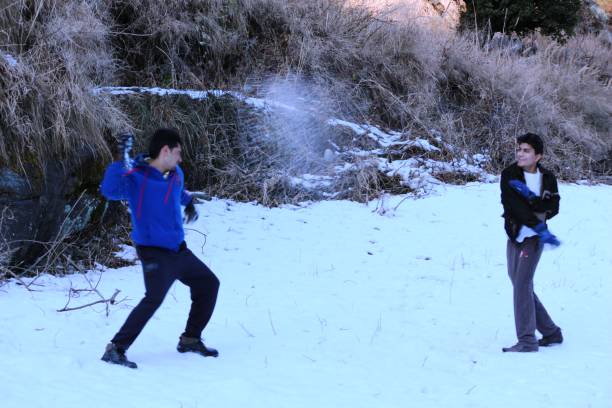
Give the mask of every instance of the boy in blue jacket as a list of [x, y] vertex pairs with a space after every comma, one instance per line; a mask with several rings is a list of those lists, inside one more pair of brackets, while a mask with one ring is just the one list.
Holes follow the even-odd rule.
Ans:
[[129, 157], [133, 137], [129, 135], [122, 136], [121, 147], [122, 161], [116, 161], [108, 166], [101, 184], [101, 192], [109, 200], [126, 200], [129, 205], [133, 230], [132, 239], [142, 266], [146, 291], [144, 297], [132, 311], [119, 331], [107, 346], [102, 361], [137, 368], [136, 364], [128, 360], [125, 354], [159, 306], [173, 283], [177, 279], [190, 288], [192, 304], [184, 333], [180, 337], [177, 348], [179, 352], [194, 352], [206, 357], [218, 357], [217, 350], [204, 346], [200, 335], [212, 316], [219, 288], [219, 281], [210, 269], [189, 250], [185, 244], [181, 206], [185, 206], [185, 222], [192, 222], [198, 217], [194, 204], [196, 199], [184, 190], [184, 176], [179, 164], [181, 160], [181, 140], [178, 133], [171, 129], [158, 129], [152, 137], [149, 146], [149, 156], [141, 155], [132, 161]]

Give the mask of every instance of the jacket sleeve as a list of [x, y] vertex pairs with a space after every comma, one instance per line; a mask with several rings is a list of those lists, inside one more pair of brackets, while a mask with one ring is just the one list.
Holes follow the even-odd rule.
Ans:
[[192, 200], [192, 196], [183, 189], [181, 192], [181, 203], [183, 206], [187, 206]]
[[180, 202], [182, 206], [187, 206], [192, 200], [192, 195], [185, 190], [184, 185], [184, 173], [181, 167], [177, 165], [177, 172], [180, 178], [180, 187], [181, 189]]
[[549, 219], [553, 217], [558, 214], [559, 210], [560, 196], [558, 192], [558, 187], [556, 178], [554, 176], [550, 176], [551, 178], [551, 183], [547, 186], [548, 188], [543, 191], [542, 196], [547, 198], [538, 198], [532, 202], [531, 206], [533, 210], [537, 212], [546, 214], [546, 219]]
[[112, 162], [107, 168], [104, 175], [100, 188], [102, 195], [109, 200], [127, 200], [128, 198], [129, 185], [130, 181], [126, 176], [128, 171], [124, 167], [122, 162]]
[[502, 172], [500, 184], [501, 192], [501, 199], [504, 210], [504, 215], [509, 216], [521, 225], [525, 225], [532, 228], [541, 222], [534, 213], [526, 198], [523, 197], [510, 186], [509, 182], [511, 179], [507, 172]]

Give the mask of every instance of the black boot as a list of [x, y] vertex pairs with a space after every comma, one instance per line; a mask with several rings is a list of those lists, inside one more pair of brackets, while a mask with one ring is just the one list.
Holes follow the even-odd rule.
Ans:
[[179, 342], [177, 346], [177, 350], [181, 353], [190, 352], [194, 352], [199, 354], [205, 357], [218, 357], [219, 353], [216, 349], [205, 346], [201, 339], [181, 336]]
[[137, 369], [137, 364], [133, 362], [128, 360], [125, 354], [125, 350], [118, 348], [115, 344], [111, 342], [106, 346], [106, 350], [101, 359], [102, 360], [109, 363], [121, 365], [134, 369]]
[[542, 338], [538, 340], [538, 342], [539, 346], [546, 347], [556, 344], [560, 344], [563, 342], [563, 338], [562, 333], [560, 328], [558, 328], [555, 332], [550, 335], [542, 337]]
[[537, 352], [538, 350], [538, 345], [524, 344], [518, 343], [510, 347], [506, 347], [502, 348], [503, 353], [504, 352]]

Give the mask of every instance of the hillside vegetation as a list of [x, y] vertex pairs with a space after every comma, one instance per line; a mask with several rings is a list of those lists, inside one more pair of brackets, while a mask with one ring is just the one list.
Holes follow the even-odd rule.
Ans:
[[[0, 3], [0, 266], [17, 262], [21, 271], [31, 271], [31, 264], [43, 269], [58, 259], [72, 259], [56, 245], [69, 239], [75, 249], [84, 238], [103, 243], [107, 225], [116, 225], [122, 211], [111, 210], [96, 191], [105, 165], [110, 161], [118, 132], [134, 131], [138, 150], [143, 150], [150, 132], [157, 126], [178, 127], [185, 137], [185, 165], [190, 189], [205, 190], [217, 196], [272, 205], [326, 197], [368, 201], [385, 193], [415, 192], [420, 183], [401, 169], [412, 158], [428, 163], [460, 162], [462, 166], [475, 164], [494, 174], [513, 160], [514, 137], [528, 131], [542, 134], [547, 142], [545, 162], [565, 180], [607, 180], [612, 172], [612, 45], [609, 32], [577, 34], [563, 42], [534, 33], [521, 41], [491, 38], [490, 33], [453, 30], [453, 24], [434, 23], [402, 10], [401, 14], [353, 0], [188, 0], [184, 1], [120, 0], [13, 0]], [[174, 89], [222, 90], [203, 99], [136, 92], [117, 94], [99, 91], [112, 86], [151, 87]], [[295, 176], [321, 174], [327, 187], [323, 192], [301, 188]], [[248, 104], [247, 96], [272, 101], [294, 113], [278, 115]], [[444, 169], [429, 175], [447, 183], [479, 179], [472, 174], [454, 174]], [[393, 143], [373, 143], [362, 129], [374, 129], [370, 135], [392, 136]], [[364, 152], [375, 153], [375, 162], [363, 156]], [[101, 261], [87, 253], [91, 264]], [[112, 236], [126, 235], [110, 229]]]
[[516, 135], [527, 130], [543, 134], [549, 142], [550, 163], [568, 180], [610, 172], [612, 94], [610, 86], [612, 48], [607, 36], [579, 35], [563, 45], [544, 37], [535, 37], [538, 52], [526, 58], [503, 49], [489, 50], [470, 33], [454, 35], [419, 25], [418, 21], [389, 22], [369, 9], [352, 7], [341, 1], [230, 0], [184, 1], [113, 0], [74, 2], [65, 0], [43, 1], [18, 1], [9, 3], [0, 10], [0, 48], [18, 62], [11, 65], [6, 58], [0, 58], [0, 159], [13, 168], [17, 158], [33, 155], [38, 161], [50, 157], [75, 158], [75, 145], [108, 159], [107, 143], [118, 129], [140, 126], [111, 98], [91, 95], [90, 88], [100, 85], [130, 85], [205, 89], [209, 88], [242, 89], [244, 85], [272, 75], [295, 74], [327, 89], [339, 116], [352, 117], [400, 131], [413, 131], [427, 136], [433, 129], [440, 132], [444, 139], [475, 152], [486, 150], [493, 156], [493, 171], [508, 162], [513, 150], [506, 147]]

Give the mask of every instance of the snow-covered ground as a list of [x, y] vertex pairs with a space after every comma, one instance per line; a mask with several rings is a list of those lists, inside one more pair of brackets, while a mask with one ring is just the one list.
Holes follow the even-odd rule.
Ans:
[[0, 56], [8, 63], [9, 67], [16, 67], [18, 64], [17, 60], [10, 54], [0, 51]]
[[[610, 248], [612, 186], [561, 185], [561, 214], [550, 222], [550, 228], [564, 243], [559, 249], [545, 251], [536, 275], [536, 291], [567, 338], [563, 345], [527, 354], [501, 353], [501, 347], [515, 343], [510, 282], [506, 275], [505, 244], [497, 184], [474, 184], [458, 187], [438, 186], [433, 194], [420, 200], [392, 197], [366, 205], [342, 201], [270, 209], [255, 205], [216, 200], [200, 205], [201, 217], [194, 227], [209, 236], [202, 252], [203, 235], [189, 230], [188, 244], [215, 272], [222, 282], [217, 308], [204, 337], [207, 343], [221, 350], [218, 360], [180, 354], [174, 350], [189, 307], [188, 289], [178, 282], [127, 355], [139, 364], [137, 371], [100, 362], [104, 347], [144, 292], [139, 265], [89, 274], [89, 278], [107, 298], [118, 288], [127, 301], [111, 307], [108, 318], [102, 305], [65, 313], [56, 312], [65, 305], [69, 287], [88, 288], [85, 276], [41, 277], [32, 293], [13, 282], [0, 286], [0, 407], [28, 407], [400, 407], [612, 407], [612, 252]], [[75, 306], [97, 300], [97, 295], [83, 295], [69, 304]]]

